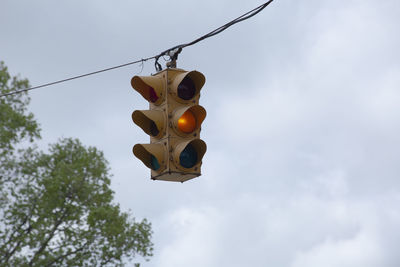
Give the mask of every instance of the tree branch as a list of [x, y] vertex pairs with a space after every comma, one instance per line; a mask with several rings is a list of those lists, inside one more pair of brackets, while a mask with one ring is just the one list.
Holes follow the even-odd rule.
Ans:
[[41, 245], [38, 251], [37, 251], [27, 265], [32, 266], [33, 264], [39, 256], [47, 246], [50, 241], [54, 236], [55, 233], [59, 226], [60, 225], [63, 223], [63, 220], [67, 214], [65, 210], [64, 211], [62, 215], [55, 223], [52, 229], [49, 234], [49, 235]]
[[[22, 221], [15, 229], [10, 235], [8, 241], [1, 247], [0, 251], [8, 250], [6, 248], [10, 243], [14, 242], [15, 239], [20, 238], [25, 235], [30, 233], [32, 229], [32, 227], [29, 222], [31, 217], [32, 217], [32, 210], [34, 209], [37, 202], [37, 198], [35, 198], [32, 206], [29, 210], [29, 213], [24, 217]], [[3, 263], [7, 263], [12, 256], [17, 250], [22, 242], [21, 238], [10, 252], [10, 249], [6, 252], [3, 258], [0, 258], [0, 263], [5, 262]], [[20, 230], [22, 229], [22, 228], [28, 221], [29, 224], [28, 228], [22, 231], [22, 234]], [[13, 237], [17, 234], [15, 233], [19, 233], [19, 237]], [[1, 260], [4, 259], [4, 261]]]
[[[71, 251], [65, 254], [61, 255], [58, 257], [49, 262], [46, 266], [53, 266], [51, 265], [61, 260], [62, 260], [69, 256], [77, 253], [83, 250], [89, 243], [90, 242], [86, 242], [84, 245], [73, 251]], [[84, 255], [89, 254], [89, 251], [83, 254]]]

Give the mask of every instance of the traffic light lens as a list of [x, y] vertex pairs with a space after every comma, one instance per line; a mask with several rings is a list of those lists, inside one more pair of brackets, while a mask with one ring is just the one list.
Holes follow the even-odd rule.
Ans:
[[185, 77], [180, 84], [179, 84], [177, 89], [178, 97], [184, 100], [188, 100], [192, 99], [195, 95], [196, 91], [195, 85], [193, 81], [193, 80], [188, 77]]
[[186, 146], [186, 147], [181, 153], [179, 158], [180, 162], [180, 165], [184, 167], [185, 168], [191, 168], [195, 166], [198, 158], [197, 153], [193, 145], [190, 144]]
[[159, 131], [155, 123], [152, 121], [150, 125], [150, 132], [152, 136], [157, 136], [159, 135]]
[[150, 87], [149, 92], [149, 100], [153, 103], [155, 103], [158, 99], [159, 98], [156, 93], [154, 89], [155, 88]]
[[192, 111], [188, 110], [183, 113], [183, 114], [178, 120], [178, 128], [181, 132], [186, 133], [192, 133], [196, 128], [196, 120], [195, 116]]
[[151, 156], [151, 168], [154, 170], [158, 170], [160, 167], [160, 165], [156, 157], [152, 155]]

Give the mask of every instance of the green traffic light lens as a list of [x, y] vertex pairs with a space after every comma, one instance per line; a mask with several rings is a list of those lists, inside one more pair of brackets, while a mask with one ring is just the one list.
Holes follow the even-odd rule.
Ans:
[[178, 97], [184, 100], [188, 100], [192, 99], [195, 95], [196, 91], [195, 85], [193, 81], [193, 80], [188, 77], [185, 77], [180, 84], [179, 84], [177, 89]]
[[180, 163], [180, 165], [184, 167], [185, 168], [191, 168], [195, 166], [198, 158], [196, 150], [193, 145], [190, 144], [185, 147], [185, 148], [181, 153], [179, 157]]
[[156, 157], [152, 155], [151, 156], [151, 169], [155, 170], [155, 171], [159, 169], [160, 167], [160, 165]]

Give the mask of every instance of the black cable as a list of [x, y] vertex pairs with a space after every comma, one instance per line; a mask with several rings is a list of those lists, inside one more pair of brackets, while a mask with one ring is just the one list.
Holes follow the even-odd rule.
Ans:
[[[44, 84], [37, 86], [14, 91], [6, 93], [0, 95], [0, 97], [11, 95], [28, 91], [68, 81], [92, 75], [111, 70], [142, 62], [142, 64], [146, 61], [151, 59], [155, 59], [155, 67], [158, 72], [162, 70], [161, 64], [158, 63], [159, 58], [168, 55], [171, 60], [176, 60], [179, 54], [183, 48], [193, 45], [203, 40], [216, 35], [220, 33], [236, 23], [243, 21], [252, 17], [260, 12], [274, 0], [269, 0], [269, 1], [240, 16], [235, 19], [200, 37], [191, 42], [183, 44], [177, 45], [171, 48], [166, 50], [158, 55], [135, 61], [104, 69], [80, 75], [57, 81]], [[169, 53], [174, 52], [171, 54]]]
[[48, 83], [33, 87], [23, 89], [1, 94], [0, 97], [11, 95], [28, 91], [35, 89], [36, 89], [49, 86], [60, 83], [76, 79], [92, 75], [111, 70], [123, 67], [141, 62], [143, 63], [144, 62], [151, 59], [156, 58], [154, 57], [155, 56], [151, 57], [135, 61], [108, 68], [88, 73], [60, 80], [53, 82]]
[[161, 66], [158, 62], [159, 57], [166, 55], [170, 52], [179, 49], [176, 53], [180, 54], [178, 53], [184, 48], [195, 44], [203, 40], [213, 36], [225, 30], [231, 26], [239, 22], [243, 21], [252, 17], [260, 12], [272, 2], [274, 0], [269, 0], [269, 1], [240, 16], [235, 19], [216, 29], [198, 38], [191, 42], [184, 44], [178, 45], [166, 50], [155, 57], [155, 64], [156, 70], [160, 71], [161, 70]]
[[182, 45], [181, 48], [183, 48], [194, 44], [205, 39], [213, 36], [225, 30], [231, 26], [239, 22], [243, 21], [252, 17], [260, 12], [272, 2], [274, 0], [271, 0], [250, 11], [242, 15], [228, 23], [203, 36], [189, 43]]

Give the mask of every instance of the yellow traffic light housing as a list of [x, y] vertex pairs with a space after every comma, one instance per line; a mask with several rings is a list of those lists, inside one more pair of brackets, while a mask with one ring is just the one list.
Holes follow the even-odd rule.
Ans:
[[165, 135], [166, 120], [164, 112], [163, 112], [159, 110], [137, 110], [132, 113], [132, 120], [140, 127], [141, 127], [144, 132], [153, 137], [161, 137]]
[[148, 101], [153, 104], [158, 105], [162, 103], [164, 99], [165, 92], [164, 87], [164, 81], [161, 76], [154, 75], [156, 76], [134, 76], [131, 80], [131, 84], [134, 89], [138, 92]]
[[[170, 93], [175, 99], [177, 101], [181, 103], [188, 103], [188, 101], [192, 101], [193, 99], [198, 98], [200, 91], [203, 86], [205, 82], [205, 78], [203, 74], [197, 71], [193, 71], [187, 72], [185, 71], [181, 72], [175, 71], [177, 72], [171, 72], [170, 75], [171, 82]], [[179, 69], [174, 69], [177, 70]]]
[[206, 143], [200, 139], [201, 125], [206, 116], [206, 111], [203, 107], [199, 105], [200, 91], [205, 83], [205, 78], [203, 74], [197, 71], [186, 71], [181, 69], [172, 68], [161, 71], [153, 76], [134, 76], [131, 81], [132, 87], [142, 95], [150, 103], [150, 110], [137, 110], [132, 113], [132, 120], [150, 136], [150, 144], [136, 144], [133, 149], [134, 155], [142, 161], [147, 167], [151, 169], [151, 178], [155, 180], [178, 181], [182, 182], [197, 177], [201, 175], [201, 169], [202, 159], [206, 151]]
[[135, 156], [141, 160], [145, 165], [153, 171], [158, 172], [160, 172], [164, 170], [166, 165], [165, 163], [166, 155], [165, 156], [166, 148], [161, 144], [136, 144], [133, 148], [133, 152]]

